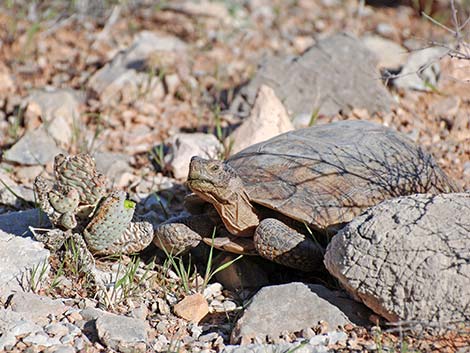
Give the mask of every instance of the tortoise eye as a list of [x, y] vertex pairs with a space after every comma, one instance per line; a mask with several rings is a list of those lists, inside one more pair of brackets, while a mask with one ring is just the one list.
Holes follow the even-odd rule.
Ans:
[[218, 164], [213, 164], [215, 165], [212, 165], [210, 169], [212, 170], [210, 171], [214, 171], [214, 172], [219, 170], [220, 168]]

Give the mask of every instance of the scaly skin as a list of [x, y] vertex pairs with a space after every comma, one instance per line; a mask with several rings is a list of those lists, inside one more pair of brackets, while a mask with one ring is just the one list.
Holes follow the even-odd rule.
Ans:
[[[310, 271], [322, 267], [323, 249], [311, 239], [297, 230], [295, 226], [291, 226], [294, 220], [286, 219], [286, 224], [279, 219], [267, 218], [252, 205], [244, 189], [242, 180], [231, 167], [221, 161], [213, 160], [207, 160], [194, 156], [191, 161], [187, 184], [192, 191], [203, 200], [212, 204], [217, 211], [226, 228], [218, 229], [217, 234], [222, 236], [213, 242], [211, 238], [213, 227], [218, 225], [211, 217], [205, 214], [182, 217], [168, 221], [158, 227], [155, 232], [154, 244], [158, 247], [177, 253], [185, 252], [197, 245], [201, 239], [206, 243], [222, 250], [250, 255], [256, 254], [275, 262], [304, 271]], [[231, 234], [227, 234], [227, 229]]]

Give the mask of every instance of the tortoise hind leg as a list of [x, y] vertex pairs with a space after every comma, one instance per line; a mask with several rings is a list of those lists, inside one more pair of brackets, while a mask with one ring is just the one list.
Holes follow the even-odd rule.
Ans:
[[261, 256], [270, 260], [289, 267], [308, 272], [323, 267], [323, 259], [324, 249], [312, 239], [288, 226], [279, 220], [271, 218], [268, 218], [261, 221], [254, 234], [254, 241], [256, 249]]

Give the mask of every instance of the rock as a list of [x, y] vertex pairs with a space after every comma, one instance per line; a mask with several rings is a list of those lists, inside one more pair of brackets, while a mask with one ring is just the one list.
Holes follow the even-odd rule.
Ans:
[[426, 91], [430, 91], [437, 86], [440, 73], [440, 66], [439, 62], [441, 58], [445, 57], [449, 50], [441, 47], [432, 47], [419, 50], [413, 51], [409, 56], [407, 61], [397, 78], [393, 80], [393, 85], [398, 88]]
[[378, 79], [379, 75], [376, 69], [376, 64], [372, 54], [359, 40], [345, 34], [338, 34], [322, 40], [299, 57], [291, 58], [270, 58], [262, 64], [255, 76], [247, 86], [243, 87], [230, 108], [232, 112], [238, 112], [247, 113], [253, 105], [259, 88], [264, 84], [269, 86], [274, 90], [276, 95], [284, 105], [293, 120], [299, 115], [305, 114], [310, 116], [314, 113], [326, 115], [334, 115], [340, 112], [348, 112], [353, 108], [366, 108], [370, 113], [384, 111], [389, 111], [393, 103], [392, 97]]
[[69, 329], [65, 326], [61, 324], [57, 323], [53, 323], [49, 324], [44, 327], [44, 331], [48, 334], [54, 336], [62, 337], [69, 333]]
[[162, 35], [148, 31], [143, 31], [138, 34], [130, 47], [116, 55], [113, 60], [95, 73], [88, 82], [88, 87], [99, 94], [102, 103], [109, 104], [121, 99], [126, 102], [134, 100], [144, 93], [150, 93], [149, 98], [164, 94], [164, 89], [161, 80], [157, 77], [150, 77], [148, 73], [140, 71], [145, 71], [149, 61], [158, 57], [160, 65], [165, 65], [165, 61], [172, 61], [171, 54], [178, 55], [186, 49], [186, 44], [174, 36]]
[[[208, 299], [212, 299], [222, 295], [222, 290], [223, 288], [221, 284], [216, 282], [207, 285], [205, 289], [204, 287], [203, 294], [204, 298]], [[215, 265], [215, 269], [216, 268], [219, 266]]]
[[80, 121], [80, 114], [79, 107], [84, 101], [84, 95], [76, 91], [69, 89], [57, 89], [49, 91], [39, 90], [33, 92], [26, 98], [25, 113], [25, 123], [27, 130], [33, 130], [39, 126], [38, 122], [41, 121], [49, 134], [52, 137], [60, 144], [65, 147], [69, 145], [72, 138], [74, 125], [76, 126]]
[[69, 308], [59, 299], [54, 300], [48, 297], [40, 296], [30, 292], [18, 292], [14, 294], [11, 304], [11, 309], [15, 312], [19, 313], [24, 317], [33, 322], [43, 325], [49, 324], [49, 316], [60, 316]]
[[53, 138], [47, 133], [43, 127], [36, 130], [26, 132], [24, 136], [19, 139], [11, 148], [4, 153], [3, 158], [6, 161], [29, 165], [44, 165], [47, 163], [52, 162], [57, 154], [62, 153], [62, 150], [58, 148]]
[[30, 334], [22, 339], [22, 341], [28, 345], [33, 346], [40, 346], [47, 347], [55, 345], [60, 344], [60, 341], [58, 339], [49, 337], [46, 333], [42, 332], [37, 332], [39, 333]]
[[234, 154], [251, 145], [263, 141], [280, 134], [295, 129], [289, 117], [285, 108], [276, 96], [275, 92], [268, 86], [261, 85], [249, 117], [243, 121], [243, 122], [228, 138], [232, 147], [229, 153]]
[[43, 245], [28, 238], [22, 238], [5, 232], [0, 230], [0, 260], [0, 296], [7, 296], [11, 291], [21, 291], [23, 282], [27, 282], [31, 275], [31, 271], [35, 268], [45, 268], [47, 276], [49, 251], [44, 249]]
[[0, 350], [3, 351], [11, 351], [15, 345], [17, 341], [15, 336], [9, 332], [7, 331], [3, 331], [5, 332], [0, 338]]
[[127, 155], [109, 152], [99, 152], [94, 155], [95, 160], [97, 169], [102, 173], [107, 176], [110, 181], [113, 185], [118, 184], [121, 179], [122, 175], [128, 172], [133, 171], [129, 164]]
[[391, 40], [386, 39], [379, 36], [371, 35], [362, 38], [362, 41], [367, 48], [373, 53], [375, 54], [378, 60], [378, 67], [382, 69], [397, 70], [401, 68], [406, 62], [408, 55], [409, 55], [407, 49], [403, 47]]
[[195, 293], [197, 294], [190, 295], [186, 297], [174, 306], [174, 311], [176, 315], [189, 321], [197, 323], [209, 313], [209, 307], [207, 301], [201, 293]]
[[8, 174], [4, 172], [0, 168], [0, 205], [8, 205], [13, 207], [18, 208], [24, 207], [25, 201], [33, 203], [35, 202], [33, 190], [22, 185], [19, 185], [10, 178]]
[[179, 179], [187, 177], [189, 170], [189, 164], [192, 157], [197, 156], [209, 159], [215, 158], [223, 152], [223, 146], [215, 136], [211, 134], [197, 133], [178, 133], [166, 140], [165, 143], [170, 148], [164, 159], [166, 166], [173, 174], [175, 178]]
[[[238, 320], [232, 333], [231, 343], [249, 344], [253, 339], [260, 338], [263, 340], [268, 336], [273, 338], [278, 337], [283, 331], [294, 332], [298, 332], [307, 327], [313, 327], [318, 325], [321, 320], [327, 322], [330, 330], [334, 330], [338, 326], [342, 326], [350, 322], [347, 316], [336, 306], [314, 292], [319, 286], [310, 286], [300, 283], [290, 283], [290, 284], [266, 287], [263, 288], [255, 295], [240, 319]], [[322, 292], [328, 292], [327, 288], [322, 288]]]
[[44, 353], [75, 353], [77, 350], [73, 347], [69, 345], [62, 344], [58, 344], [51, 347], [50, 346], [50, 350], [45, 350]]
[[327, 268], [354, 297], [362, 301], [374, 311], [392, 322], [417, 320], [421, 322], [445, 324], [470, 320], [470, 231], [470, 194], [457, 193], [433, 196], [429, 195], [414, 195], [386, 201], [370, 209], [350, 223], [333, 238], [327, 249], [324, 262]]
[[49, 227], [50, 223], [46, 216], [37, 209], [30, 209], [23, 211], [11, 212], [0, 215], [0, 231], [13, 234], [19, 236], [29, 236], [31, 233], [29, 227]]
[[325, 353], [330, 351], [324, 346], [315, 346], [308, 343], [297, 342], [295, 343], [273, 344], [251, 344], [239, 346], [227, 346], [223, 349], [221, 353], [271, 353], [284, 352], [307, 353]]
[[96, 320], [96, 328], [100, 339], [108, 348], [123, 352], [145, 352], [148, 333], [148, 325], [145, 321], [120, 315], [107, 314], [100, 317]]

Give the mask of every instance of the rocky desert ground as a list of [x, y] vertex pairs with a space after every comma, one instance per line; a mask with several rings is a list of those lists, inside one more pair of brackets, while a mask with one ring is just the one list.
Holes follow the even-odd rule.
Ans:
[[[0, 259], [0, 351], [35, 352], [470, 352], [470, 79], [470, 3], [466, 0], [373, 1], [355, 0], [152, 0], [51, 0], [39, 1], [3, 0], [0, 4]], [[253, 256], [240, 256], [201, 245], [183, 255], [166, 254], [150, 234], [141, 250], [94, 256], [80, 247], [82, 232], [74, 238], [52, 214], [37, 206], [42, 203], [34, 187], [37, 176], [57, 183], [60, 193], [62, 171], [56, 156], [90, 155], [96, 165], [71, 165], [71, 177], [104, 189], [103, 196], [112, 190], [130, 199], [123, 204], [152, 230], [173, 217], [185, 214], [184, 199], [189, 191], [185, 183], [192, 155], [223, 160], [253, 144], [291, 130], [319, 126], [342, 120], [371, 121], [402, 133], [449, 176], [449, 195], [413, 195], [387, 200], [357, 217], [335, 236], [325, 255], [326, 269], [305, 273]], [[59, 244], [51, 245], [52, 234], [62, 237]], [[89, 203], [99, 211], [99, 198]], [[46, 205], [54, 203], [47, 190]], [[422, 178], [419, 168], [412, 175]]]

